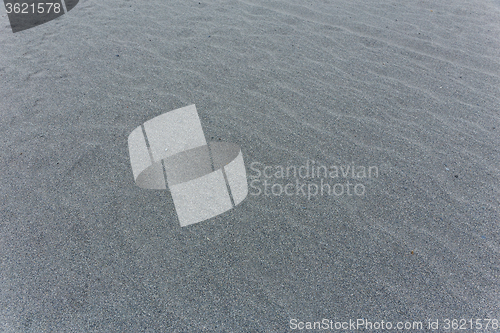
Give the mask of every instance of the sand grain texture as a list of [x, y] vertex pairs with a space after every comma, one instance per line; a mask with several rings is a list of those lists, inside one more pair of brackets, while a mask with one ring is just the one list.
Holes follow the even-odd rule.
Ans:
[[[292, 317], [304, 321], [366, 319], [390, 321], [456, 318], [500, 318], [500, 235], [499, 231], [500, 179], [500, 4], [496, 1], [457, 1], [447, 4], [430, 1], [181, 1], [106, 1], [82, 0], [71, 12], [42, 26], [12, 34], [4, 9], [0, 10], [0, 332], [286, 332]], [[171, 197], [166, 192], [143, 190], [134, 185], [128, 157], [127, 137], [134, 128], [161, 113], [195, 103], [207, 137], [240, 144], [248, 168], [252, 160], [267, 164], [303, 164], [308, 159], [327, 164], [378, 165], [381, 175], [366, 182], [365, 197], [297, 197], [249, 196], [240, 206], [218, 217], [187, 228], [179, 228]]]

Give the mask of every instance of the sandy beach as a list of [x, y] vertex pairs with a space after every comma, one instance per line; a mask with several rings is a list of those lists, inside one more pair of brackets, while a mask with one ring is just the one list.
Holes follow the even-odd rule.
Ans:
[[[494, 320], [500, 320], [500, 2], [492, 0], [424, 1], [238, 0], [216, 1], [109, 1], [81, 0], [71, 11], [47, 23], [13, 34], [5, 8], [0, 6], [0, 328], [2, 332], [292, 332], [315, 322], [328, 323], [328, 331], [339, 331], [334, 324], [362, 319], [373, 322], [422, 322], [422, 328], [407, 332], [446, 331], [446, 319], [465, 319], [467, 331], [478, 331], [477, 320], [481, 320], [484, 332], [495, 331]], [[169, 191], [142, 189], [135, 185], [126, 141], [133, 129], [162, 113], [195, 104], [207, 140], [235, 143], [241, 148], [248, 178], [249, 194], [243, 202], [219, 216], [181, 228]], [[311, 174], [292, 173], [305, 165]], [[432, 330], [429, 323], [438, 321], [439, 329]]]

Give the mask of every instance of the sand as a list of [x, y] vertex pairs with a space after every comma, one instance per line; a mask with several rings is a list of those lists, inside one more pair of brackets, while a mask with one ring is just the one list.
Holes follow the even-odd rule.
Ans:
[[[82, 0], [73, 10], [51, 22], [13, 34], [3, 6], [0, 14], [0, 332], [293, 332], [291, 322], [331, 320], [341, 322], [363, 318], [376, 322], [421, 321], [438, 320], [442, 330], [446, 319], [500, 319], [500, 149], [500, 5], [498, 1], [455, 1], [449, 4], [432, 1], [254, 1], [106, 1]], [[126, 142], [131, 130], [159, 114], [195, 103], [207, 138], [235, 143], [241, 147], [249, 176], [253, 162], [271, 166], [304, 165], [308, 160], [325, 165], [378, 166], [379, 176], [352, 180], [365, 186], [364, 195], [252, 195], [234, 209], [212, 219], [181, 229], [169, 193], [135, 187]], [[297, 179], [271, 179], [284, 185]], [[319, 179], [298, 179], [311, 185]]]

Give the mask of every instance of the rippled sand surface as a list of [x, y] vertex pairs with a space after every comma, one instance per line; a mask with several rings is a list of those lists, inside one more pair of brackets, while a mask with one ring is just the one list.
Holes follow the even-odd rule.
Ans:
[[[13, 35], [3, 7], [0, 17], [0, 332], [285, 332], [291, 330], [290, 320], [305, 321], [364, 319], [375, 321], [418, 321], [454, 319], [500, 318], [500, 150], [500, 4], [496, 1], [455, 1], [449, 4], [433, 1], [256, 1], [108, 1], [82, 0], [71, 12], [45, 24]], [[126, 139], [134, 128], [159, 114], [195, 103], [207, 138], [240, 144], [249, 176], [256, 175], [250, 166], [301, 166], [312, 160], [317, 165], [378, 167], [378, 177], [328, 179], [337, 183], [363, 183], [365, 195], [250, 195], [238, 207], [215, 218], [180, 229], [170, 194], [164, 191], [144, 190], [134, 186]], [[298, 179], [269, 178], [282, 185]], [[300, 183], [319, 183], [319, 179], [299, 179]]]

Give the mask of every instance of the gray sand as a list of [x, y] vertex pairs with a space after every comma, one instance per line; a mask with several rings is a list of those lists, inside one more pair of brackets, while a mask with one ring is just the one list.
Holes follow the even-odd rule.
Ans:
[[[365, 319], [373, 321], [423, 321], [427, 326], [427, 320], [500, 318], [500, 113], [500, 4], [496, 1], [400, 1], [239, 1], [108, 1], [82, 0], [71, 12], [43, 25], [13, 34], [2, 6], [0, 17], [0, 332], [291, 332], [290, 320], [307, 321]], [[141, 189], [134, 185], [126, 141], [131, 130], [159, 114], [195, 103], [208, 139], [237, 143], [242, 149], [249, 176], [252, 161], [270, 165], [302, 165], [308, 160], [328, 165], [378, 166], [380, 176], [362, 180], [367, 189], [364, 196], [250, 196], [237, 207], [215, 218], [181, 229], [168, 192]]]

